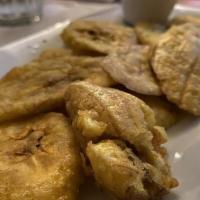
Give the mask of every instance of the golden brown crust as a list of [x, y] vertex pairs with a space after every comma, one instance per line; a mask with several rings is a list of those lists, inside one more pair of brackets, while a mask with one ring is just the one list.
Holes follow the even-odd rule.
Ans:
[[135, 34], [133, 29], [120, 25], [115, 24], [110, 22], [102, 22], [82, 20], [73, 21], [70, 25], [65, 28], [61, 36], [62, 36], [64, 42], [71, 47], [76, 51], [81, 52], [91, 52], [104, 55], [109, 53], [119, 48], [120, 47], [126, 47], [136, 43], [136, 39]]
[[24, 199], [29, 200], [36, 200], [40, 199], [47, 200], [56, 200], [60, 199], [65, 200], [75, 200], [77, 195], [81, 176], [80, 173], [80, 161], [78, 149], [71, 127], [66, 118], [62, 114], [51, 113], [43, 115], [30, 119], [0, 125], [0, 180], [1, 178], [0, 187], [0, 200], [20, 200]]
[[[79, 82], [70, 84], [66, 93], [66, 102], [67, 110], [74, 121], [79, 119], [84, 114], [90, 121], [91, 127], [95, 121], [103, 122], [107, 124], [107, 129], [98, 129], [102, 132], [98, 134], [102, 134], [107, 133], [113, 136], [117, 136], [129, 141], [130, 143], [134, 143], [134, 141], [140, 140], [149, 145], [151, 140], [151, 134], [149, 134], [149, 130], [152, 128], [155, 123], [154, 115], [150, 108], [137, 98], [121, 91], [109, 88], [104, 88], [93, 85], [86, 82]], [[81, 129], [85, 129], [84, 125], [84, 121], [83, 124], [79, 124]]]
[[115, 140], [105, 140], [95, 144], [91, 142], [87, 145], [87, 155], [90, 161], [95, 178], [98, 184], [106, 190], [107, 190], [119, 199], [124, 199], [131, 200], [135, 199], [140, 200], [160, 199], [164, 195], [169, 192], [170, 187], [171, 189], [171, 184], [174, 180], [167, 176], [163, 174], [157, 169], [153, 166], [147, 163], [142, 161], [139, 156], [135, 154], [122, 142]]
[[200, 64], [199, 60], [200, 44], [200, 29], [195, 26], [191, 24], [185, 24], [180, 26], [173, 26], [168, 32], [163, 35], [158, 44], [153, 62], [153, 68], [160, 82], [162, 90], [169, 100], [177, 104], [180, 108], [190, 112], [195, 115], [200, 115]]
[[119, 199], [133, 199], [133, 197], [138, 200], [142, 199], [147, 199], [148, 195], [143, 186], [143, 178], [145, 173], [143, 170], [143, 166], [140, 160], [132, 153], [132, 157], [128, 154], [125, 144], [120, 144], [125, 146], [124, 150], [118, 145], [118, 141], [109, 140], [105, 140], [96, 144], [89, 143], [87, 147], [87, 155], [90, 161], [95, 178], [98, 184], [106, 190], [107, 190]]
[[[145, 103], [134, 96], [121, 91], [109, 88], [104, 88], [93, 85], [86, 82], [78, 82], [70, 84], [66, 93], [66, 107], [79, 141], [89, 160], [96, 180], [99, 185], [119, 199], [123, 199], [127, 200], [134, 199], [143, 200], [160, 199], [160, 197], [169, 192], [170, 189], [177, 186], [177, 181], [172, 176], [167, 162], [165, 158], [166, 154], [166, 150], [161, 145], [167, 141], [167, 136], [164, 128], [155, 125], [155, 120], [153, 112]], [[125, 141], [136, 154], [135, 154], [121, 141]], [[119, 140], [117, 142], [112, 140], [114, 138]]]
[[157, 169], [162, 174], [167, 177], [168, 177], [169, 185], [175, 180], [171, 177], [169, 167], [161, 151], [161, 144], [165, 141], [166, 143], [166, 134], [164, 128], [155, 126], [155, 120], [153, 112], [144, 102], [134, 96], [118, 90], [109, 88], [104, 88], [90, 84], [86, 82], [78, 82], [70, 84], [66, 93], [66, 107], [83, 149], [87, 146], [87, 142], [90, 141], [96, 142], [104, 138], [116, 138], [127, 142], [134, 148], [139, 155], [140, 159], [148, 163]]

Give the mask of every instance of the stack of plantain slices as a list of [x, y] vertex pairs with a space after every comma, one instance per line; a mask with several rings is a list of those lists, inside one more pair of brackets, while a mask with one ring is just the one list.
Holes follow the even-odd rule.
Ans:
[[[108, 22], [81, 20], [73, 22], [63, 30], [61, 37], [67, 47], [60, 49], [47, 49], [37, 58], [26, 65], [15, 67], [0, 80], [0, 180], [0, 200], [74, 200], [78, 199], [79, 188], [84, 176], [92, 176], [99, 187], [117, 199], [124, 200], [152, 200], [158, 199], [170, 192], [171, 189], [178, 186], [178, 181], [172, 176], [167, 159], [167, 150], [161, 145], [167, 142], [167, 135], [165, 129], [171, 128], [180, 118], [181, 109], [194, 115], [200, 115], [200, 95], [199, 82], [200, 78], [199, 61], [199, 49], [200, 40], [199, 19], [192, 17], [180, 17], [171, 21], [168, 26], [143, 23], [139, 23], [134, 28]], [[86, 167], [89, 173], [83, 173]]]

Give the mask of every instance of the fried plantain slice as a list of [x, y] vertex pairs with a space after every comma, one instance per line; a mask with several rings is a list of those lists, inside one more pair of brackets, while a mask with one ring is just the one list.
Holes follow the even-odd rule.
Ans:
[[1, 178], [0, 187], [0, 200], [37, 200], [39, 199], [44, 200], [75, 200], [78, 192], [81, 175], [79, 151], [70, 125], [67, 119], [62, 114], [54, 113], [49, 113], [28, 119], [0, 125], [0, 180]]
[[135, 31], [139, 41], [141, 44], [148, 45], [153, 47], [158, 43], [159, 39], [161, 36], [165, 31], [165, 27], [159, 24], [143, 23], [137, 23], [135, 27]]
[[182, 15], [184, 16], [177, 16], [173, 18], [170, 22], [171, 25], [182, 25], [188, 23], [189, 23], [193, 24], [197, 26], [200, 26], [200, 18], [196, 16], [186, 15]]
[[84, 148], [85, 142], [92, 140], [93, 141], [97, 141], [101, 138], [116, 138], [124, 140], [134, 146], [143, 156], [149, 162], [165, 173], [168, 173], [168, 166], [163, 158], [155, 149], [158, 145], [154, 146], [153, 142], [154, 134], [159, 135], [165, 138], [166, 134], [165, 131], [155, 127], [156, 123], [153, 111], [141, 100], [127, 93], [114, 89], [108, 88], [104, 88], [90, 84], [86, 82], [77, 82], [69, 85], [66, 94], [66, 108], [72, 120], [73, 126], [78, 132], [78, 137], [83, 148]]
[[51, 59], [53, 60], [34, 61], [24, 66], [14, 68], [0, 80], [0, 96], [1, 100], [0, 105], [0, 122], [7, 120], [15, 119], [20, 117], [54, 109], [54, 108], [64, 104], [63, 97], [66, 89], [69, 82], [68, 75], [71, 65], [67, 64], [66, 60], [62, 59]]
[[90, 161], [95, 178], [98, 184], [99, 185], [119, 199], [127, 199], [132, 200], [134, 199], [141, 200], [160, 199], [163, 195], [167, 194], [172, 187], [176, 185], [177, 181], [168, 175], [163, 174], [157, 169], [153, 166], [148, 163], [144, 162], [126, 146], [123, 142], [114, 140], [105, 140], [95, 144], [91, 142], [87, 146], [87, 155]]
[[167, 97], [171, 101], [175, 103], [178, 107], [191, 113], [195, 115], [200, 115], [200, 63], [199, 59], [200, 47], [200, 28], [199, 28], [192, 24], [186, 24], [178, 26], [174, 26], [166, 33], [163, 36], [160, 40], [157, 47], [153, 61], [153, 68], [160, 82], [161, 88], [163, 92]]
[[132, 48], [121, 51], [116, 52], [111, 54], [106, 57], [102, 63], [102, 66], [105, 71], [109, 73], [112, 78], [116, 81], [122, 84], [126, 87], [131, 90], [142, 94], [151, 95], [157, 95], [157, 96], [161, 95], [161, 91], [150, 64], [151, 55], [151, 51], [150, 47], [146, 46], [142, 46], [136, 45], [132, 47]]
[[94, 53], [102, 55], [105, 55], [119, 48], [123, 48], [131, 45], [136, 43], [136, 38], [134, 30], [131, 28], [116, 24], [109, 22], [101, 22], [85, 20], [79, 20], [72, 22], [70, 25], [65, 28], [61, 36], [66, 45], [69, 46], [76, 51], [81, 52], [90, 53]]
[[[130, 94], [114, 89], [108, 88], [104, 88], [90, 84], [86, 82], [77, 82], [69, 85], [66, 94], [66, 108], [71, 119], [73, 126], [76, 131], [77, 137], [83, 149], [86, 149], [86, 153], [88, 156], [94, 171], [97, 182], [104, 185], [108, 190], [112, 192], [115, 184], [110, 184], [109, 176], [104, 174], [100, 178], [98, 174], [98, 169], [96, 169], [95, 159], [90, 150], [91, 145], [87, 146], [88, 141], [98, 142], [106, 138], [116, 138], [129, 144], [132, 149], [136, 152], [141, 161], [146, 163], [146, 167], [151, 175], [148, 182], [158, 181], [160, 175], [166, 182], [166, 188], [171, 188], [177, 186], [177, 181], [171, 177], [169, 166], [165, 158], [166, 154], [166, 149], [160, 146], [167, 141], [167, 136], [164, 128], [154, 125], [156, 124], [154, 114], [153, 112], [144, 102]], [[159, 197], [160, 192], [157, 189], [151, 188], [152, 184], [147, 184], [147, 187], [152, 191], [151, 195]], [[117, 150], [113, 150], [109, 142], [108, 144], [108, 148], [105, 152], [104, 156], [109, 159], [109, 146], [111, 149], [111, 161], [112, 159], [112, 152], [117, 152]], [[110, 168], [114, 166], [112, 165], [108, 167], [108, 161], [103, 162], [101, 156], [97, 162], [102, 162], [102, 171], [104, 166]], [[132, 199], [142, 197], [143, 193], [141, 189], [138, 197], [133, 190]], [[122, 189], [114, 194], [118, 197], [118, 195], [124, 195], [124, 190]], [[123, 172], [123, 170], [119, 170], [118, 174], [122, 173], [121, 176], [124, 181], [126, 176]], [[113, 172], [109, 173], [111, 177], [117, 170], [113, 168]], [[149, 197], [144, 196], [143, 199], [150, 199]], [[124, 187], [126, 188], [126, 182]]]

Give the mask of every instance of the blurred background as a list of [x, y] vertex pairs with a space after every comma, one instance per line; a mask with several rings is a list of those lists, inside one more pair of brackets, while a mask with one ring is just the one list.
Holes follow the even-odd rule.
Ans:
[[[116, 8], [120, 8], [120, 0], [81, 0], [77, 1], [73, 0], [0, 0], [0, 47], [19, 39], [40, 31], [45, 29], [51, 26], [67, 20], [73, 20], [78, 18], [83, 17], [108, 10]], [[200, 6], [200, 0], [181, 0], [178, 2], [182, 5], [187, 5], [191, 6], [196, 7]]]

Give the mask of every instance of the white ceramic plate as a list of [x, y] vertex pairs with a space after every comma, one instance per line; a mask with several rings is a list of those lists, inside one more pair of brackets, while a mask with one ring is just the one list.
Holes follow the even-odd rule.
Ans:
[[[200, 200], [200, 159], [199, 155], [200, 151], [200, 119], [198, 118], [187, 117], [169, 131], [169, 141], [167, 145], [169, 151], [170, 157], [170, 163], [171, 163], [174, 176], [180, 181], [180, 186], [176, 189], [169, 195], [164, 198], [166, 200]], [[61, 47], [63, 46], [62, 42], [59, 37], [60, 33], [65, 26], [69, 24], [69, 21], [65, 21], [67, 22], [57, 24], [50, 28], [16, 42], [0, 48], [0, 76], [4, 75], [8, 71], [14, 66], [19, 65], [25, 63], [29, 61], [35, 57], [43, 50], [50, 47]], [[79, 200], [106, 200], [109, 199], [105, 196], [93, 186], [87, 185], [81, 188], [81, 192]], [[121, 11], [120, 8], [107, 12], [92, 16], [90, 18], [97, 20], [109, 19], [113, 21], [118, 21], [122, 19]], [[189, 13], [195, 15], [200, 13], [200, 10], [193, 8], [189, 8], [182, 6], [178, 5], [174, 11], [173, 15]]]

